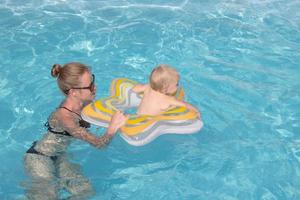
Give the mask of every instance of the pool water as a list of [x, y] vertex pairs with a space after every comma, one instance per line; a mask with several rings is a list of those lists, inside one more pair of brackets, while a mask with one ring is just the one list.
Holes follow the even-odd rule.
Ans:
[[[96, 77], [97, 91], [97, 98], [108, 95], [110, 82], [116, 77], [124, 77], [145, 83], [153, 67], [160, 63], [167, 63], [175, 67], [181, 75], [180, 83], [186, 90], [186, 100], [200, 109], [205, 126], [200, 132], [192, 135], [162, 135], [147, 146], [138, 147], [130, 146], [118, 135], [105, 150], [98, 150], [83, 142], [77, 141], [68, 149], [74, 162], [80, 164], [84, 173], [91, 181], [97, 193], [92, 199], [161, 199], [165, 200], [186, 199], [260, 199], [269, 200], [300, 199], [300, 42], [300, 2], [296, 0], [246, 0], [242, 1], [226, 0], [201, 1], [197, 0], [174, 0], [170, 1], [156, 0], [99, 1], [43, 0], [0, 0], [0, 181], [0, 199], [25, 199], [23, 184], [28, 179], [23, 168], [23, 155], [33, 141], [41, 138], [46, 129], [42, 126], [49, 115], [58, 105], [63, 97], [57, 87], [55, 80], [50, 75], [51, 66], [55, 63], [63, 64], [72, 61], [79, 61], [91, 66]], [[94, 131], [100, 135], [104, 130], [93, 127]], [[66, 193], [62, 192], [61, 197], [68, 197]]]

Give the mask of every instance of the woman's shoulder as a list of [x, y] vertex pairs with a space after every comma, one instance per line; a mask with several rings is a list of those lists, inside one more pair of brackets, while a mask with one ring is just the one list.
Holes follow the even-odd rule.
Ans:
[[59, 108], [57, 109], [50, 114], [49, 118], [49, 122], [51, 121], [53, 123], [57, 125], [61, 125], [70, 122], [68, 121], [73, 121], [75, 120], [73, 115], [72, 114], [72, 113], [66, 111], [63, 109]]

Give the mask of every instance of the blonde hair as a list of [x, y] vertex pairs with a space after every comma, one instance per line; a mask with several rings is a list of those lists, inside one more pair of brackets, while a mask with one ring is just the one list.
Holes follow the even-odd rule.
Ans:
[[154, 90], [162, 93], [166, 93], [165, 92], [169, 86], [169, 84], [179, 80], [179, 75], [175, 69], [168, 65], [164, 64], [161, 64], [156, 67], [155, 67], [151, 73], [149, 81], [150, 83], [150, 87]]
[[81, 63], [77, 62], [72, 62], [66, 64], [62, 66], [59, 64], [55, 64], [52, 66], [51, 73], [52, 76], [57, 78], [57, 83], [60, 89], [64, 94], [68, 94], [68, 91], [72, 88], [81, 86], [80, 85], [80, 77], [86, 72], [90, 72], [90, 71], [89, 67]]

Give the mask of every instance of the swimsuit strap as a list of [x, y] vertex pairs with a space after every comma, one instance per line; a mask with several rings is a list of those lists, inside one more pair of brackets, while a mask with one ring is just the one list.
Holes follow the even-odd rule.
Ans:
[[[48, 131], [53, 133], [56, 134], [68, 136], [72, 136], [71, 134], [66, 131], [58, 131], [52, 130], [54, 129], [50, 126], [48, 120], [44, 125], [47, 127]], [[82, 124], [81, 121], [83, 121], [80, 115], [77, 113], [66, 107], [63, 106], [58, 108], [61, 108], [66, 109], [66, 110], [75, 114], [80, 117], [79, 124], [80, 122], [80, 126]], [[87, 128], [89, 126], [82, 126]]]
[[36, 150], [35, 148], [37, 141], [34, 141], [32, 145], [26, 152], [27, 153], [31, 154], [35, 154], [48, 157], [53, 161], [56, 161], [57, 157], [58, 156], [49, 156], [42, 153]]
[[68, 108], [64, 106], [62, 106], [58, 108], [62, 108], [77, 115], [78, 116], [82, 119], [80, 114], [79, 114], [76, 112], [75, 112]]
[[64, 106], [61, 106], [58, 108], [62, 108], [66, 110], [75, 114], [80, 117], [79, 124], [80, 126], [86, 128], [90, 128], [90, 123], [87, 122], [82, 119], [81, 115], [76, 112], [75, 112], [68, 108]]

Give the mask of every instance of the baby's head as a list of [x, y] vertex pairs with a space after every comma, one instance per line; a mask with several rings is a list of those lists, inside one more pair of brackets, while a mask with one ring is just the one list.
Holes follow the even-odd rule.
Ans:
[[149, 79], [150, 85], [150, 87], [154, 90], [167, 95], [172, 95], [175, 93], [176, 93], [178, 87], [179, 75], [175, 69], [168, 65], [164, 64], [161, 64], [154, 68], [150, 76], [150, 81]]

